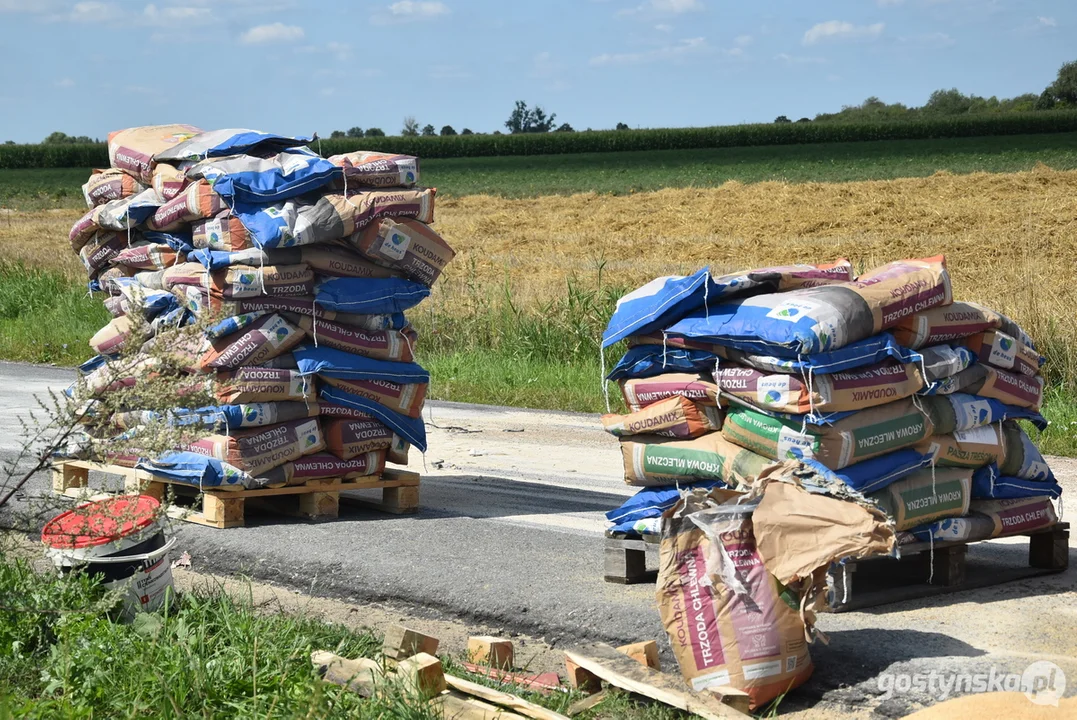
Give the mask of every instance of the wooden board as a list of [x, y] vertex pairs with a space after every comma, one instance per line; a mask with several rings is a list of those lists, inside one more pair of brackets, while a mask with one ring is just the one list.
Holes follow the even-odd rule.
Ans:
[[[971, 575], [968, 570], [967, 549], [977, 543], [943, 542], [931, 543], [917, 543], [901, 546], [902, 558], [885, 557], [873, 558], [832, 568], [829, 577], [832, 588], [830, 612], [839, 612], [866, 608], [912, 599], [929, 597], [1036, 577], [1065, 570], [1068, 566], [1068, 540], [1069, 524], [1063, 522], [1049, 528], [1024, 534], [1029, 538], [1029, 566], [1009, 568]], [[646, 568], [646, 549], [655, 545], [659, 539], [653, 536], [636, 537], [606, 536], [605, 541], [604, 576], [606, 581], [624, 584], [655, 582], [658, 572]], [[855, 571], [876, 567], [885, 568], [886, 587], [874, 587], [868, 578], [863, 578]], [[901, 575], [906, 578], [902, 584], [895, 581], [907, 567], [923, 568], [923, 572]], [[933, 560], [928, 564], [929, 553], [933, 553]]]
[[[123, 477], [125, 492], [146, 494], [168, 503], [166, 512], [172, 518], [216, 528], [241, 527], [245, 525], [248, 506], [311, 520], [326, 520], [338, 517], [342, 491], [377, 490], [381, 492], [381, 500], [364, 499], [365, 506], [395, 514], [418, 512], [420, 476], [416, 473], [395, 469], [386, 469], [382, 474], [352, 479], [333, 478], [312, 480], [300, 485], [261, 488], [249, 490], [234, 488], [213, 488], [202, 491], [197, 487], [155, 476], [139, 469], [80, 461], [66, 461], [52, 466], [53, 490], [58, 494], [82, 500], [91, 500], [88, 478], [91, 471]], [[189, 507], [180, 501], [190, 498]]]
[[1069, 523], [1058, 523], [1052, 527], [1024, 534], [1029, 538], [1028, 553], [1028, 566], [999, 568], [994, 564], [989, 568], [970, 566], [967, 549], [977, 543], [937, 542], [932, 550], [931, 543], [917, 543], [900, 546], [901, 558], [872, 558], [831, 568], [830, 612], [842, 612], [987, 587], [1064, 571], [1068, 566], [1068, 551]]
[[565, 651], [566, 659], [610, 684], [623, 690], [641, 695], [710, 720], [747, 720], [750, 716], [724, 704], [715, 697], [692, 692], [680, 677], [674, 677], [639, 664], [608, 645], [597, 643], [585, 646], [576, 651]]
[[480, 699], [509, 709], [521, 715], [539, 720], [570, 720], [566, 716], [525, 700], [515, 695], [481, 685], [468, 680], [450, 675], [446, 675], [445, 679], [449, 686], [455, 690]]

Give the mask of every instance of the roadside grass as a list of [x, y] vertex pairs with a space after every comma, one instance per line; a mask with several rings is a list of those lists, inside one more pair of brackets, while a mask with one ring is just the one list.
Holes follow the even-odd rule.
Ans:
[[86, 359], [91, 353], [87, 343], [94, 333], [110, 320], [111, 316], [103, 306], [100, 297], [89, 298], [86, 287], [55, 271], [42, 270], [0, 260], [0, 359], [15, 361], [75, 365]]
[[[437, 716], [429, 706], [400, 686], [387, 682], [383, 693], [369, 699], [320, 680], [309, 659], [313, 650], [328, 650], [348, 658], [378, 658], [382, 639], [370, 630], [356, 631], [312, 617], [286, 613], [275, 607], [257, 607], [248, 599], [231, 597], [218, 587], [206, 587], [179, 595], [171, 608], [124, 623], [111, 619], [100, 585], [80, 573], [62, 577], [36, 573], [26, 561], [0, 559], [0, 691], [0, 718], [56, 719], [226, 717], [239, 719], [290, 718], [391, 718], [395, 720], [432, 720]], [[613, 694], [610, 700], [581, 716], [582, 720], [663, 720], [688, 716], [665, 707], [640, 704], [625, 695]], [[505, 688], [560, 713], [582, 696], [574, 692], [547, 696]], [[447, 671], [496, 688], [498, 684], [467, 673], [449, 657], [444, 658]]]
[[1067, 392], [1063, 387], [1051, 387], [1046, 393], [1042, 413], [1049, 423], [1047, 429], [1041, 432], [1036, 430], [1028, 423], [1023, 423], [1028, 433], [1042, 453], [1066, 456], [1077, 456], [1077, 396], [1071, 391]]
[[[763, 181], [808, 182], [840, 182], [928, 176], [940, 170], [962, 175], [976, 171], [1000, 173], [1028, 170], [1041, 163], [1058, 170], [1077, 169], [1077, 132], [995, 137], [837, 143], [708, 149], [440, 159], [422, 159], [423, 185], [437, 187], [441, 196], [491, 195], [512, 198], [563, 195], [586, 192], [621, 195], [668, 188], [714, 187], [733, 179], [746, 184]], [[58, 208], [84, 208], [81, 187], [91, 172], [88, 168], [50, 168], [46, 169], [0, 170], [0, 208], [14, 208], [25, 211]]]
[[[547, 294], [541, 301], [521, 305], [513, 285], [506, 280], [494, 291], [473, 279], [472, 269], [436, 288], [434, 297], [409, 316], [421, 337], [416, 348], [417, 359], [432, 375], [428, 395], [431, 399], [541, 409], [598, 413], [607, 412], [602, 392], [599, 338], [618, 298], [630, 288], [605, 282], [601, 264], [593, 277], [582, 280], [570, 278], [560, 292]], [[76, 365], [93, 355], [86, 341], [111, 318], [98, 298], [88, 299], [82, 285], [60, 272], [28, 269], [14, 264], [0, 264], [0, 360]], [[1040, 352], [1049, 359], [1044, 372], [1049, 387], [1042, 412], [1051, 424], [1045, 432], [1029, 431], [1044, 453], [1077, 456], [1077, 358], [1074, 351], [1075, 338], [1062, 326], [1041, 322], [1033, 325]], [[609, 385], [611, 411], [624, 413], [624, 404], [615, 384]], [[625, 349], [616, 345], [606, 352], [606, 370], [613, 367]]]

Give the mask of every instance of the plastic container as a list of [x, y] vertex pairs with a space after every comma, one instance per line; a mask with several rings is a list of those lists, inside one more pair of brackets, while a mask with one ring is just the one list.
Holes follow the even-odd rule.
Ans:
[[101, 576], [103, 588], [124, 592], [123, 606], [125, 617], [141, 611], [152, 611], [160, 608], [173, 584], [168, 552], [175, 543], [175, 537], [166, 541], [160, 503], [154, 498], [143, 495], [127, 495], [84, 504], [60, 514], [45, 525], [42, 532], [42, 541], [46, 547], [46, 553], [62, 573], [78, 568], [89, 574]]

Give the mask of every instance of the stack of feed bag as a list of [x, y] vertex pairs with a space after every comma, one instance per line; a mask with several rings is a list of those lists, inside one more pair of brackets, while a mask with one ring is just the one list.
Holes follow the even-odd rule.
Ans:
[[1058, 520], [1052, 503], [1061, 493], [1053, 475], [1018, 420], [1044, 428], [1042, 360], [1029, 336], [1007, 317], [974, 303], [954, 302], [944, 257], [895, 261], [855, 278], [848, 262], [760, 269], [715, 277], [706, 268], [691, 276], [659, 278], [620, 300], [603, 338], [603, 348], [625, 340], [629, 349], [607, 378], [620, 384], [630, 414], [603, 416], [604, 427], [621, 439], [626, 483], [648, 487], [608, 516], [615, 532], [658, 532], [659, 515], [679, 498], [679, 490], [692, 485], [750, 486], [762, 468], [779, 461], [800, 460], [822, 476], [874, 501], [891, 516], [903, 542], [937, 539], [974, 540], [1049, 526]]
[[[204, 425], [205, 435], [163, 456], [127, 458], [157, 475], [202, 486], [296, 484], [320, 477], [355, 477], [380, 473], [386, 461], [405, 464], [410, 446], [426, 451], [425, 431], [421, 416], [429, 375], [413, 360], [417, 337], [403, 314], [430, 294], [430, 288], [455, 253], [432, 228], [435, 190], [418, 187], [419, 167], [415, 157], [362, 152], [322, 158], [305, 146], [312, 138], [283, 136], [242, 129], [207, 131], [184, 125], [133, 128], [109, 135], [110, 169], [95, 172], [83, 188], [90, 209], [72, 228], [69, 240], [87, 268], [91, 290], [101, 291], [114, 318], [89, 341], [98, 356], [83, 366], [85, 393], [151, 380], [163, 356], [179, 362], [190, 376], [182, 381], [214, 397], [217, 405], [171, 412], [166, 422]], [[112, 414], [98, 431], [137, 434], [139, 426], [162, 415], [133, 406]]]

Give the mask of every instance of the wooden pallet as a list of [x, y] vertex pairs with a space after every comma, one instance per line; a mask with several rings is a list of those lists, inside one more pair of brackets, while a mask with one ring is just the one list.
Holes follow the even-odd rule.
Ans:
[[[829, 576], [831, 612], [843, 612], [912, 599], [989, 586], [1063, 571], [1068, 568], [1069, 550], [1069, 523], [1058, 523], [1052, 527], [1025, 534], [1028, 538], [1028, 567], [1011, 568], [969, 575], [967, 565], [968, 548], [972, 543], [946, 542], [918, 543], [901, 546], [901, 558], [877, 557], [832, 567]], [[654, 535], [630, 537], [608, 535], [605, 540], [604, 578], [607, 582], [629, 584], [655, 582], [658, 570], [647, 568], [646, 553], [648, 547], [656, 548], [659, 539]], [[854, 592], [853, 579], [859, 572], [865, 583]]]
[[986, 587], [1064, 571], [1069, 567], [1069, 523], [1062, 522], [1045, 529], [1006, 537], [1028, 537], [1028, 566], [1000, 569], [996, 566], [969, 572], [968, 548], [977, 542], [922, 542], [900, 546], [901, 558], [883, 557], [871, 558], [833, 567], [829, 575], [831, 612], [844, 612], [908, 600]]
[[[195, 487], [156, 476], [139, 469], [81, 461], [64, 461], [52, 467], [52, 484], [54, 493], [81, 500], [100, 499], [89, 487], [89, 473], [96, 472], [121, 476], [124, 481], [124, 492], [145, 494], [168, 502], [167, 511], [170, 517], [216, 528], [241, 527], [245, 525], [247, 507], [254, 506], [278, 513], [313, 520], [337, 519], [341, 501], [395, 514], [410, 514], [418, 511], [420, 474], [398, 469], [386, 469], [382, 474], [350, 480], [335, 478], [312, 480], [302, 485], [273, 487], [252, 490], [215, 488], [202, 491]], [[350, 496], [341, 497], [341, 493], [360, 490], [381, 490], [381, 500]]]

